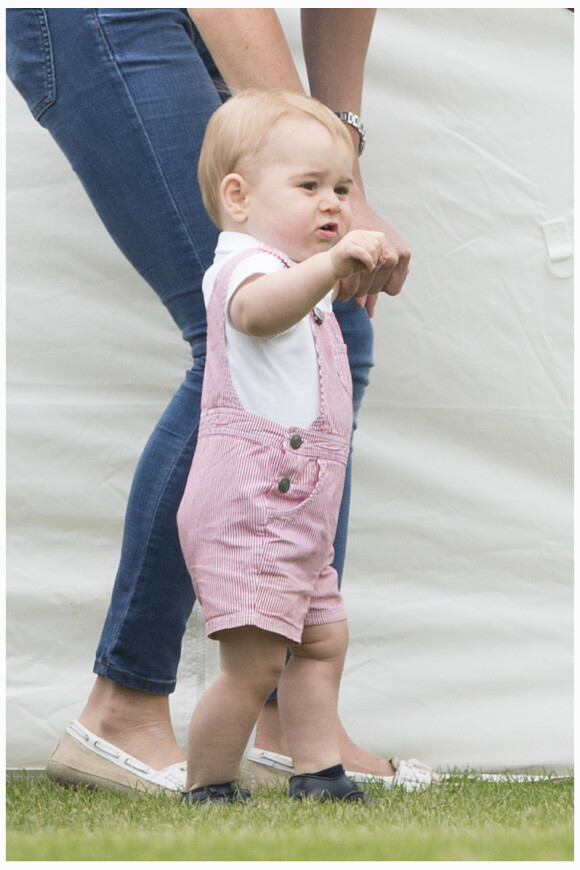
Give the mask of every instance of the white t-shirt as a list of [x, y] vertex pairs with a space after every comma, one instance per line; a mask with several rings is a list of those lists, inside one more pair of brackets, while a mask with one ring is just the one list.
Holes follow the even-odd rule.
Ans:
[[[233, 383], [244, 409], [288, 427], [306, 428], [317, 418], [320, 408], [320, 395], [318, 366], [310, 315], [288, 330], [272, 338], [259, 338], [246, 335], [233, 326], [228, 315], [226, 319], [226, 341], [228, 360]], [[219, 236], [213, 264], [205, 274], [202, 287], [207, 309], [217, 275], [228, 259], [242, 251], [261, 246], [259, 240], [247, 234], [223, 231]], [[227, 304], [241, 283], [253, 274], [268, 274], [285, 268], [283, 263], [272, 254], [261, 252], [246, 259], [233, 270], [227, 293]], [[324, 311], [332, 311], [332, 291], [316, 306]]]

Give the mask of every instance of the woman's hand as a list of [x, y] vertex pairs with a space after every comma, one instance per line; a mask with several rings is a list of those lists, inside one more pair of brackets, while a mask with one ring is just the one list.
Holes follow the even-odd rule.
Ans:
[[397, 295], [401, 290], [408, 274], [411, 253], [408, 245], [394, 229], [371, 209], [359, 188], [355, 186], [351, 192], [350, 199], [352, 214], [352, 228], [376, 231], [384, 236], [385, 242], [382, 261], [378, 268], [368, 271], [361, 271], [341, 279], [338, 296], [339, 301], [345, 301], [354, 296], [361, 307], [366, 305], [369, 315], [372, 316], [379, 292], [384, 292], [392, 296]]

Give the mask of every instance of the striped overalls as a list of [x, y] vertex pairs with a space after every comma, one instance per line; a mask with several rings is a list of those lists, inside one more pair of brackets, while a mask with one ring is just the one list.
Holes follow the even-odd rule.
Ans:
[[[334, 540], [352, 434], [352, 384], [346, 349], [340, 329], [332, 312], [321, 317], [316, 310], [310, 314], [318, 361], [320, 384], [320, 410], [317, 419], [307, 428], [289, 428], [244, 410], [230, 378], [226, 349], [225, 308], [229, 278], [239, 261], [257, 251], [253, 249], [230, 258], [219, 273], [208, 308], [208, 342], [198, 443], [177, 519], [183, 554], [202, 608], [208, 636], [225, 629], [251, 625], [282, 635], [299, 644], [304, 626], [329, 623], [347, 618], [332, 563]], [[276, 254], [286, 267], [292, 266], [283, 253], [266, 247], [258, 249]]]

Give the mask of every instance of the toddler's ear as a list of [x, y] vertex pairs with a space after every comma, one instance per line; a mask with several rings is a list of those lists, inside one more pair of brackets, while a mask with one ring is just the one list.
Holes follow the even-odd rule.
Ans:
[[222, 181], [220, 187], [220, 195], [223, 207], [225, 211], [231, 219], [238, 223], [243, 223], [247, 218], [247, 201], [248, 185], [246, 180], [239, 173], [229, 173]]

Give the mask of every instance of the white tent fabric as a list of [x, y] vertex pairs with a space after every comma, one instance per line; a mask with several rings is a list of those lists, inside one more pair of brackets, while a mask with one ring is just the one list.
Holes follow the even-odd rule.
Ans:
[[[363, 114], [369, 141], [362, 159], [369, 201], [411, 242], [412, 271], [399, 298], [380, 298], [375, 318], [376, 362], [356, 437], [351, 532], [344, 591], [350, 615], [351, 641], [341, 696], [341, 717], [355, 740], [382, 755], [414, 756], [441, 767], [569, 766], [572, 762], [572, 537], [572, 328], [573, 15], [564, 9], [379, 9], [370, 49]], [[7, 767], [41, 768], [61, 731], [78, 715], [92, 684], [92, 661], [116, 569], [126, 497], [140, 449], [187, 366], [188, 350], [156, 298], [118, 253], [62, 155], [10, 85], [7, 94], [8, 426]], [[203, 639], [200, 615], [195, 610], [184, 644], [178, 690], [171, 699], [176, 731], [182, 743], [196, 694], [216, 670], [216, 644]], [[278, 10], [296, 56], [300, 55], [298, 10]]]

